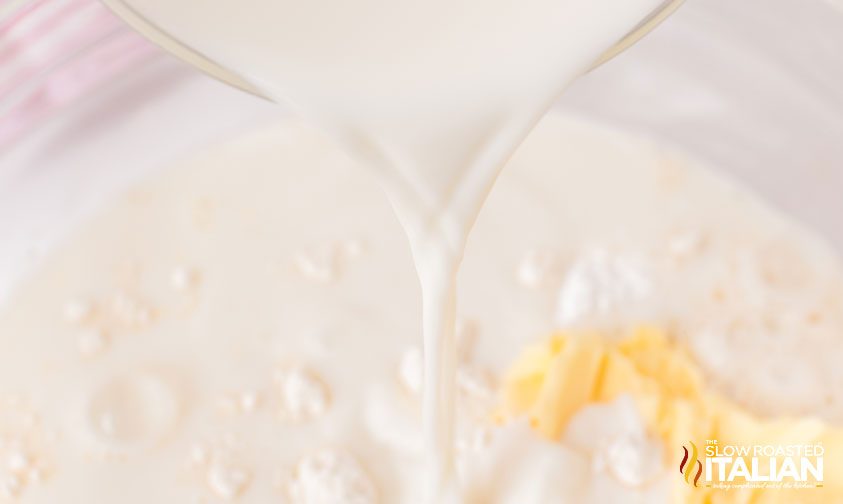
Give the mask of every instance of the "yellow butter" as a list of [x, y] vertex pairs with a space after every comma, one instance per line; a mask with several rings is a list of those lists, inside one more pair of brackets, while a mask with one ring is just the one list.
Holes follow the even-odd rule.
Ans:
[[[667, 451], [668, 461], [677, 468], [673, 494], [675, 502], [688, 503], [828, 503], [843, 502], [843, 466], [833, 463], [834, 459], [843, 460], [843, 429], [835, 429], [818, 420], [809, 418], [767, 420], [758, 418], [731, 401], [706, 388], [702, 373], [691, 357], [669, 339], [667, 332], [655, 326], [641, 326], [619, 341], [611, 342], [597, 334], [556, 334], [546, 342], [527, 348], [511, 368], [504, 381], [504, 417], [528, 415], [534, 428], [550, 439], [558, 440], [572, 416], [589, 403], [612, 401], [623, 393], [632, 396], [651, 433], [661, 438]], [[706, 439], [716, 439], [724, 443], [757, 444], [797, 444], [822, 443], [826, 451], [823, 487], [811, 489], [732, 489], [728, 491], [688, 485], [678, 472], [682, 446], [692, 439], [702, 444]]]

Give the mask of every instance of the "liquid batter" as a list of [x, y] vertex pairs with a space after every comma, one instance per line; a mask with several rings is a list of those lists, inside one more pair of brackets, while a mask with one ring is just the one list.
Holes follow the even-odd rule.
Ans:
[[[62, 244], [17, 290], [0, 315], [0, 479], [4, 493], [32, 503], [269, 502], [286, 499], [295, 504], [420, 502], [427, 486], [421, 420], [420, 292], [403, 231], [374, 180], [321, 133], [295, 122], [259, 131], [185, 161], [122, 196]], [[668, 476], [676, 472], [665, 454], [676, 450], [650, 438], [635, 451], [644, 480], [592, 466], [592, 439], [647, 433], [641, 414], [625, 399], [576, 411], [561, 441], [548, 442], [517, 418], [501, 426], [494, 422], [503, 374], [525, 346], [544, 340], [554, 328], [598, 327], [608, 331], [644, 320], [677, 328], [677, 341], [694, 356], [716, 390], [762, 415], [818, 415], [832, 422], [843, 419], [839, 365], [843, 275], [838, 260], [821, 241], [762, 204], [743, 189], [650, 142], [577, 120], [552, 115], [546, 118], [520, 148], [492, 192], [468, 243], [458, 294], [461, 301], [455, 335], [458, 408], [454, 461], [461, 481], [460, 498], [469, 503], [620, 502], [672, 502]]]

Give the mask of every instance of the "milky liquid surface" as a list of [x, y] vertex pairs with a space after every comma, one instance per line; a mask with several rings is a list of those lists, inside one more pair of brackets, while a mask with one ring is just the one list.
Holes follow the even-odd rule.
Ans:
[[[0, 490], [13, 492], [25, 503], [107, 504], [221, 502], [418, 502], [426, 486], [421, 423], [420, 291], [403, 231], [377, 184], [327, 138], [309, 127], [291, 123], [260, 130], [177, 165], [120, 197], [70, 237], [17, 290], [0, 313]], [[679, 327], [678, 335], [721, 391], [761, 414], [817, 414], [839, 422], [843, 416], [840, 334], [843, 329], [843, 277], [838, 259], [818, 239], [760, 203], [752, 195], [665, 148], [577, 120], [550, 115], [526, 141], [502, 175], [469, 240], [459, 285], [457, 462], [466, 502], [513, 504], [633, 502], [670, 502], [662, 484], [676, 474], [649, 450], [632, 454], [664, 476], [648, 486], [631, 486], [629, 475], [593, 472], [590, 440], [616, 438], [641, 419], [624, 403], [596, 406], [578, 416], [561, 443], [546, 442], [521, 424], [490, 432], [486, 423], [496, 406], [499, 377], [524, 346], [543, 339], [556, 327], [628, 325], [642, 319]]]
[[454, 500], [457, 490], [453, 475], [456, 277], [470, 228], [503, 163], [567, 84], [585, 71], [663, 2], [659, 0], [494, 0], [396, 2], [387, 0], [283, 2], [267, 0], [226, 1], [188, 0], [138, 0], [130, 2], [139, 14], [176, 39], [245, 79], [271, 99], [286, 103], [336, 137], [371, 168], [375, 170], [410, 241], [423, 295], [423, 336], [425, 351], [425, 404], [423, 409], [426, 443], [430, 448], [430, 503]]

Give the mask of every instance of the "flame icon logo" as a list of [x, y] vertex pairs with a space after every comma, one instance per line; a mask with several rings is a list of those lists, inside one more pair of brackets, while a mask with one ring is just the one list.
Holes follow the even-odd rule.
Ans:
[[680, 465], [680, 473], [684, 475], [685, 482], [690, 484], [692, 475], [696, 472], [695, 476], [693, 478], [693, 484], [696, 488], [702, 473], [702, 465], [698, 458], [698, 450], [696, 446], [693, 442], [689, 442], [691, 447], [690, 451], [683, 445], [684, 455]]

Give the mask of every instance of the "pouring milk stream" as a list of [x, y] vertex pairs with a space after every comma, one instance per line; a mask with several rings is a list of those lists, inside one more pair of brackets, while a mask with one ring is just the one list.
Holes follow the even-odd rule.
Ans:
[[566, 86], [665, 3], [661, 0], [434, 0], [424, 1], [360, 0], [356, 2], [255, 0], [134, 0], [124, 5], [165, 33], [240, 78], [246, 86], [275, 101], [285, 103], [332, 134], [366, 164], [374, 168], [409, 239], [422, 290], [425, 367], [423, 417], [428, 475], [426, 503], [460, 502], [453, 464], [456, 352], [454, 338], [457, 275], [467, 235], [502, 165]]

